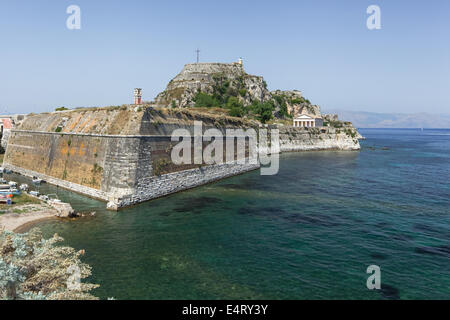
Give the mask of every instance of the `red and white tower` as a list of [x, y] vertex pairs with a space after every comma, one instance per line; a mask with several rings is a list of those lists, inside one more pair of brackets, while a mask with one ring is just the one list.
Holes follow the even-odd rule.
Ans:
[[134, 91], [134, 103], [135, 105], [139, 105], [142, 104], [142, 89], [140, 88], [135, 88]]

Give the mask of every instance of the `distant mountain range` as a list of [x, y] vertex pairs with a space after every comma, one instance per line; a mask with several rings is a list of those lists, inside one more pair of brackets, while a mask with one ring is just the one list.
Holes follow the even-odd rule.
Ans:
[[423, 113], [409, 114], [391, 113], [393, 114], [385, 113], [377, 113], [357, 111], [339, 110], [325, 110], [321, 113], [328, 114], [338, 114], [339, 119], [352, 122], [356, 128], [450, 128], [450, 114], [435, 114]]

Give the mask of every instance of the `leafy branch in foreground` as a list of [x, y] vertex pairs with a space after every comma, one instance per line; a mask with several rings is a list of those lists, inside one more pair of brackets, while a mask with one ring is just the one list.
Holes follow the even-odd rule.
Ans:
[[64, 240], [56, 234], [50, 239], [44, 239], [39, 229], [33, 229], [29, 233], [21, 234], [0, 230], [0, 299], [53, 300], [94, 300], [98, 298], [88, 293], [99, 285], [84, 283], [77, 281], [91, 276], [91, 266], [81, 262], [80, 257], [84, 254], [84, 250], [76, 252], [74, 248], [56, 245]]

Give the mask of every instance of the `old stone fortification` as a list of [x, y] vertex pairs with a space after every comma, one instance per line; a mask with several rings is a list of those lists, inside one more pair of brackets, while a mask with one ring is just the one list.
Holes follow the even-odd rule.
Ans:
[[4, 130], [2, 135], [1, 137], [0, 144], [2, 148], [6, 148], [7, 146], [11, 131], [10, 129], [6, 129], [8, 130]]
[[115, 209], [203, 184], [228, 176], [258, 168], [260, 164], [238, 164], [232, 163], [212, 166], [192, 164], [178, 166], [171, 163], [171, 149], [178, 142], [172, 142], [170, 135], [174, 129], [185, 129], [193, 134], [193, 121], [202, 121], [205, 129], [216, 128], [224, 132], [226, 128], [252, 127], [252, 123], [235, 118], [217, 117], [187, 110], [174, 110], [134, 108], [120, 107], [94, 109], [32, 115], [11, 133], [4, 160], [4, 166], [16, 172], [30, 176], [38, 176], [50, 183], [109, 202], [109, 207]]
[[280, 152], [305, 151], [334, 150], [352, 151], [350, 150], [360, 150], [359, 140], [361, 137], [355, 128], [352, 125], [348, 125], [341, 128], [326, 127], [318, 128], [305, 128], [283, 127], [279, 128], [280, 132]]
[[[174, 78], [170, 81], [165, 90], [157, 96], [152, 104], [161, 107], [176, 107], [181, 108], [192, 107], [196, 104], [195, 99], [199, 92], [211, 95], [226, 95], [236, 97], [245, 108], [256, 102], [273, 102], [275, 108], [273, 113], [276, 118], [284, 118], [288, 114], [295, 117], [302, 114], [305, 114], [315, 118], [321, 117], [320, 107], [311, 103], [308, 99], [304, 98], [301, 91], [295, 90], [280, 90], [268, 91], [267, 84], [262, 76], [257, 76], [246, 73], [243, 65], [239, 63], [192, 63], [184, 66], [183, 70]], [[223, 83], [226, 83], [226, 90], [224, 91]]]
[[[39, 176], [49, 183], [109, 202], [108, 208], [116, 209], [197, 186], [230, 176], [259, 168], [258, 161], [241, 164], [234, 162], [218, 165], [196, 164], [176, 165], [171, 162], [171, 150], [178, 142], [170, 141], [173, 129], [185, 129], [192, 134], [194, 121], [202, 121], [203, 129], [216, 128], [225, 133], [227, 128], [253, 128], [258, 131], [260, 124], [253, 121], [219, 115], [213, 115], [190, 109], [138, 108], [124, 106], [118, 107], [79, 110], [31, 115], [18, 127], [12, 130], [4, 160], [4, 166], [16, 172], [29, 176]], [[339, 129], [329, 128], [298, 128], [280, 127], [281, 151], [313, 150], [330, 149], [351, 150], [360, 149], [355, 131], [352, 127]]]
[[[14, 114], [16, 115], [12, 115], [0, 116], [0, 118], [6, 118], [11, 120], [12, 127], [13, 127], [20, 124], [26, 117], [26, 115], [20, 114]], [[5, 128], [2, 124], [2, 131], [0, 144], [2, 148], [6, 149], [8, 142], [11, 130], [10, 128]]]
[[[214, 93], [214, 87], [219, 83], [217, 82], [226, 80], [230, 82], [230, 86], [229, 90], [234, 90], [236, 95], [245, 105], [250, 104], [254, 101], [267, 101], [271, 99], [271, 95], [266, 86], [263, 77], [250, 75], [245, 72], [243, 65], [236, 63], [197, 63], [185, 65], [182, 71], [173, 79], [169, 83], [166, 89], [156, 97], [155, 102], [157, 106], [165, 107], [169, 106], [184, 107], [192, 107], [195, 103], [194, 98], [199, 91], [210, 94]], [[246, 91], [240, 95], [238, 91], [242, 89]]]
[[199, 92], [210, 95], [231, 96], [237, 98], [244, 107], [248, 107], [255, 102], [272, 102], [274, 106], [273, 114], [277, 118], [284, 118], [288, 114], [295, 117], [301, 114], [305, 114], [314, 117], [321, 117], [320, 107], [312, 104], [309, 100], [304, 98], [299, 90], [286, 91], [282, 90], [269, 91], [263, 77], [247, 74], [242, 63], [196, 63], [185, 65], [182, 71], [174, 78], [170, 81], [165, 90], [158, 95], [152, 104], [161, 107], [177, 107], [181, 108], [192, 107], [196, 104], [196, 97]]

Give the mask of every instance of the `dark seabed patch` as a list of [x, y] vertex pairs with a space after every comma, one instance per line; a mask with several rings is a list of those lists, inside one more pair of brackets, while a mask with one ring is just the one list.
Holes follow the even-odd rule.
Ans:
[[446, 245], [442, 245], [444, 246], [432, 247], [417, 247], [413, 250], [417, 253], [420, 254], [437, 255], [441, 256], [448, 257], [450, 258], [450, 246]]
[[257, 214], [256, 211], [249, 207], [242, 207], [238, 209], [237, 212], [240, 215], [255, 215]]
[[245, 207], [240, 207], [236, 212], [240, 215], [245, 215], [256, 216], [274, 218], [282, 218], [283, 215], [285, 211], [282, 208], [278, 207], [257, 207], [243, 206]]
[[333, 216], [320, 213], [310, 214], [298, 213], [290, 214], [285, 210], [279, 207], [262, 207], [258, 208], [246, 207], [242, 207], [238, 209], [237, 213], [241, 215], [248, 215], [261, 216], [280, 219], [288, 221], [290, 223], [301, 224], [305, 224], [326, 227], [334, 227], [340, 225]]
[[384, 284], [383, 285], [382, 283], [380, 292], [382, 296], [384, 299], [395, 300], [400, 300], [399, 290], [396, 288], [392, 286]]
[[235, 189], [242, 190], [246, 189], [251, 186], [249, 186], [244, 184], [240, 185], [241, 184], [234, 184], [231, 183], [227, 184], [222, 184], [218, 185], [222, 188], [229, 189]]
[[412, 240], [415, 238], [409, 235], [403, 234], [395, 234], [390, 237], [392, 240], [403, 241], [407, 242]]
[[443, 228], [436, 227], [428, 225], [421, 223], [418, 223], [414, 224], [413, 229], [416, 231], [420, 231], [425, 234], [427, 234], [431, 236], [436, 236], [443, 237], [447, 239], [450, 239], [450, 235], [448, 231]]
[[391, 225], [389, 224], [391, 223], [385, 222], [382, 222], [378, 223], [375, 225], [377, 229], [378, 228], [385, 228]]
[[198, 197], [190, 199], [183, 199], [182, 201], [178, 201], [176, 206], [174, 210], [175, 212], [184, 213], [198, 213], [203, 211], [207, 207], [213, 206], [217, 206], [224, 201], [215, 197], [204, 196], [202, 197]]
[[161, 213], [158, 215], [165, 217], [166, 217], [170, 216], [170, 212], [168, 211], [166, 211]]
[[257, 183], [254, 181], [250, 181], [240, 184], [229, 183], [219, 184], [218, 187], [220, 188], [227, 189], [242, 190], [246, 190], [246, 191], [250, 190], [269, 191], [273, 191], [273, 188], [269, 185], [265, 185], [261, 183]]
[[435, 234], [439, 233], [440, 231], [435, 228], [431, 227], [431, 226], [420, 223], [417, 223], [413, 225], [413, 229], [416, 230], [428, 232]]
[[371, 253], [370, 256], [372, 259], [380, 260], [384, 260], [388, 257], [386, 255], [379, 253], [378, 253], [374, 252], [376, 253]]
[[308, 224], [317, 226], [328, 227], [335, 227], [340, 225], [336, 220], [335, 218], [329, 215], [325, 215], [320, 213], [314, 214], [315, 215], [310, 214], [294, 213], [296, 214], [291, 214], [284, 218], [287, 220], [294, 223], [301, 224]]

